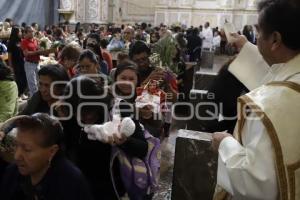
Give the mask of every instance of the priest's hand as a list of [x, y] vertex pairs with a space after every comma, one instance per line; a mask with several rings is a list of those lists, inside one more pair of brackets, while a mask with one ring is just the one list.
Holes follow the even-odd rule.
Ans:
[[232, 137], [232, 135], [226, 132], [217, 132], [213, 134], [212, 137], [213, 138], [212, 141], [212, 147], [213, 151], [218, 152], [218, 151], [220, 144], [223, 140], [224, 139], [227, 137]]
[[240, 51], [248, 41], [247, 39], [244, 35], [240, 35], [236, 33], [231, 33], [230, 35], [232, 39], [231, 38], [230, 44], [236, 47], [238, 51]]

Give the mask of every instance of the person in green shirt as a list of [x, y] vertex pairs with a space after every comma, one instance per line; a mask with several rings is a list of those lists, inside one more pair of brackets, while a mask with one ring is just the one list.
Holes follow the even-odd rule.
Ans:
[[0, 62], [0, 112], [0, 123], [2, 123], [9, 119], [17, 114], [18, 102], [17, 103], [18, 97], [18, 90], [16, 82], [14, 80], [13, 75], [11, 69], [6, 66], [6, 64], [1, 61]]

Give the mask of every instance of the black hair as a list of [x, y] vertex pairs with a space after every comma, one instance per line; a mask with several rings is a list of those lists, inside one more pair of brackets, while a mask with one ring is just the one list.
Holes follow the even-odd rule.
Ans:
[[8, 44], [8, 47], [12, 48], [12, 46], [14, 46], [20, 42], [21, 41], [21, 37], [20, 39], [19, 34], [21, 31], [20, 27], [16, 26], [14, 26], [11, 31], [11, 33]]
[[[43, 66], [38, 72], [38, 76], [46, 76], [50, 77], [52, 81], [63, 81], [67, 82], [70, 80], [68, 75], [64, 68], [62, 66], [58, 65], [45, 65], [47, 66]], [[66, 84], [56, 84], [55, 87], [56, 95], [62, 95]]]
[[299, 18], [300, 20], [300, 7], [299, 3], [293, 3], [293, 1], [281, 0], [263, 0], [258, 3], [258, 10], [260, 14], [259, 21], [259, 26], [262, 30], [263, 36], [267, 37], [276, 31], [280, 33], [284, 45], [290, 49], [295, 50], [300, 50], [300, 28], [299, 30], [300, 23]]
[[160, 38], [159, 32], [157, 31], [153, 32], [149, 35], [151, 36], [150, 40], [152, 41], [152, 35], [154, 35], [157, 40], [157, 42]]
[[7, 18], [3, 21], [7, 22], [11, 22], [14, 21], [10, 18]]
[[147, 25], [144, 21], [141, 25], [141, 29], [144, 30], [147, 28]]
[[107, 39], [101, 39], [100, 44], [100, 46], [104, 49], [106, 49], [109, 43]]
[[63, 68], [63, 67], [57, 64], [58, 65], [47, 65], [42, 67], [38, 72], [38, 76], [49, 76], [52, 80], [53, 81], [69, 81], [69, 78], [67, 73]]
[[81, 62], [84, 58], [88, 58], [91, 62], [95, 64], [99, 64], [97, 55], [92, 51], [88, 49], [84, 50], [80, 55], [79, 58], [79, 62]]
[[53, 32], [54, 36], [54, 37], [58, 38], [63, 36], [63, 29], [62, 28], [58, 28]]
[[103, 58], [101, 49], [100, 44], [101, 38], [100, 40], [100, 35], [95, 33], [90, 33], [86, 38], [84, 42], [84, 49], [88, 48], [87, 47], [87, 42], [88, 38], [91, 38], [96, 40], [97, 44], [89, 46], [91, 47], [92, 47], [92, 48], [94, 52], [99, 58], [100, 61], [104, 60]]
[[22, 22], [21, 27], [25, 28], [27, 25], [25, 22]]
[[141, 41], [136, 41], [131, 48], [129, 52], [129, 56], [131, 60], [132, 59], [134, 55], [140, 54], [143, 53], [147, 53], [149, 55], [151, 54], [151, 50], [145, 42]]
[[[137, 65], [134, 63], [130, 61], [124, 61], [123, 63], [119, 64], [116, 68], [115, 74], [114, 75], [114, 79], [117, 84], [117, 78], [123, 71], [128, 70], [132, 70], [137, 76], [137, 87], [140, 86], [141, 80], [140, 82], [140, 77]], [[130, 99], [126, 99], [126, 101], [130, 102], [134, 102], [134, 101], [136, 98], [136, 93], [134, 89], [134, 94], [132, 98]], [[122, 94], [122, 93], [118, 87], [117, 88], [116, 86], [115, 91], [117, 94]]]
[[[111, 97], [107, 92], [107, 96], [101, 98], [105, 91], [104, 87], [99, 87], [99, 86], [96, 81], [91, 78], [87, 77], [88, 76], [81, 75], [71, 80], [68, 84], [65, 89], [65, 95], [69, 97], [64, 98], [64, 101], [68, 103], [72, 106], [74, 112], [76, 112], [79, 106], [83, 103], [103, 103], [108, 106], [109, 109], [111, 101]], [[80, 110], [84, 113], [89, 112], [98, 112], [99, 114], [99, 119], [100, 117], [99, 123], [102, 123], [106, 121], [105, 116], [105, 114], [107, 118], [109, 113], [104, 113], [108, 110], [101, 106], [97, 106], [95, 110], [95, 106], [85, 106]], [[100, 97], [96, 99], [94, 98], [89, 98], [89, 96], [98, 96]], [[73, 91], [70, 96], [68, 96], [70, 92], [71, 89]], [[77, 94], [79, 89], [82, 95]], [[72, 115], [74, 114], [76, 113], [72, 113]], [[80, 89], [79, 87], [80, 84]]]
[[31, 28], [32, 30], [32, 26], [25, 26], [24, 31], [24, 32], [26, 35]]
[[43, 136], [43, 140], [41, 144], [39, 144], [43, 147], [49, 147], [53, 145], [58, 145], [61, 147], [63, 143], [63, 130], [62, 126], [59, 121], [55, 119], [50, 117], [48, 114], [42, 113], [37, 113], [31, 116], [24, 116], [17, 119], [14, 123], [16, 128], [27, 131], [28, 130], [35, 130], [31, 133], [36, 134], [40, 134]]
[[179, 31], [180, 33], [181, 28], [182, 27], [176, 26], [174, 28], [174, 32], [178, 33]]
[[137, 74], [138, 80], [138, 86], [139, 84], [139, 74], [137, 66], [134, 62], [128, 61], [124, 61], [124, 62], [118, 65], [117, 64], [116, 70], [114, 76], [114, 80], [117, 80], [117, 77], [125, 70], [129, 69], [133, 71]]
[[193, 28], [192, 30], [192, 34], [195, 35], [199, 35], [199, 29], [197, 28]]

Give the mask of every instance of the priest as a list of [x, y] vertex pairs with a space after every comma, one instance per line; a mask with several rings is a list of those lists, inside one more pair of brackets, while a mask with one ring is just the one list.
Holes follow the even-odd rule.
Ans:
[[[236, 43], [240, 46], [241, 50], [235, 61], [229, 66], [229, 71], [233, 74], [252, 91], [238, 99], [239, 103], [238, 108], [239, 112], [238, 121], [233, 137], [227, 133], [214, 133], [212, 145], [215, 150], [219, 152], [218, 169], [218, 184], [215, 199], [260, 200], [291, 199], [300, 200], [300, 150], [298, 143], [300, 125], [299, 121], [300, 115], [300, 31], [300, 21], [300, 5], [296, 2], [284, 0], [261, 0], [258, 5], [259, 16], [257, 28], [258, 34], [258, 43], [257, 48], [249, 43], [241, 36], [236, 36]], [[264, 62], [259, 58], [262, 57], [270, 67], [267, 72], [260, 71], [257, 65]], [[255, 71], [250, 74], [246, 72], [252, 64]]]

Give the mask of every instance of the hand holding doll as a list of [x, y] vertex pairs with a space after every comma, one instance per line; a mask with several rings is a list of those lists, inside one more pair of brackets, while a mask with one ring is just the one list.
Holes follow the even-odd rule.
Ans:
[[128, 137], [129, 137], [134, 133], [135, 129], [135, 124], [131, 118], [127, 117], [125, 118], [121, 121], [120, 117], [114, 114], [113, 119], [114, 120], [105, 123], [101, 125], [93, 125], [85, 127], [84, 130], [88, 135], [89, 140], [98, 140], [104, 143], [115, 144], [119, 145], [124, 143]]

